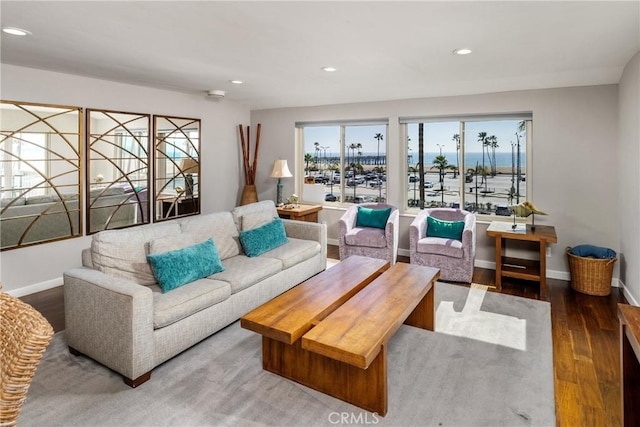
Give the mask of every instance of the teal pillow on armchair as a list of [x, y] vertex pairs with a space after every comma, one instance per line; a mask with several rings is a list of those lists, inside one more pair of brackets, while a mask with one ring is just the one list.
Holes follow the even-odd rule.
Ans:
[[431, 216], [427, 216], [427, 224], [426, 237], [437, 237], [462, 241], [462, 234], [464, 230], [465, 222], [463, 221], [450, 221], [440, 220]]
[[375, 209], [359, 206], [356, 219], [356, 227], [369, 227], [376, 228], [385, 229], [387, 221], [391, 213], [392, 208]]

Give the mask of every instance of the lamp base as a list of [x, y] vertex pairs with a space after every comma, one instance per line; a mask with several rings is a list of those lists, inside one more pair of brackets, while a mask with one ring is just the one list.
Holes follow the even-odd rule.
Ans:
[[281, 178], [278, 178], [277, 187], [277, 191], [276, 204], [277, 206], [281, 206], [284, 204], [282, 198], [283, 185], [281, 181]]

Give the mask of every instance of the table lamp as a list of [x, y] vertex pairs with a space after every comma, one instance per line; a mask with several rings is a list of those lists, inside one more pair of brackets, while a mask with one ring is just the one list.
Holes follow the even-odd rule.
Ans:
[[193, 197], [194, 182], [193, 179], [193, 173], [199, 173], [199, 164], [196, 159], [189, 157], [181, 160], [180, 167], [181, 172], [185, 174], [185, 195], [187, 199]]
[[276, 205], [280, 207], [283, 203], [282, 196], [282, 191], [283, 185], [281, 179], [293, 176], [289, 170], [287, 163], [287, 160], [275, 160], [274, 166], [270, 175], [273, 178], [278, 178], [277, 188], [277, 192]]

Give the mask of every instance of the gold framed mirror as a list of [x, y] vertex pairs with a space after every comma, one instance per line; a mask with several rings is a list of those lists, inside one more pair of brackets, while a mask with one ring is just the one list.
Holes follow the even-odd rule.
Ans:
[[149, 190], [150, 186], [149, 163], [149, 135], [151, 119], [149, 114], [123, 112], [106, 110], [86, 109], [87, 145], [87, 183], [86, 187], [87, 207], [87, 235], [103, 230], [129, 227], [150, 222]]
[[82, 165], [81, 141], [82, 109], [78, 107], [8, 101], [2, 100], [0, 107], [0, 250], [7, 250], [57, 240], [82, 236], [80, 211], [83, 204], [81, 175]]
[[200, 119], [183, 118], [164, 116], [154, 116], [155, 189], [155, 220], [160, 221], [200, 213], [200, 187], [199, 183], [200, 173]]

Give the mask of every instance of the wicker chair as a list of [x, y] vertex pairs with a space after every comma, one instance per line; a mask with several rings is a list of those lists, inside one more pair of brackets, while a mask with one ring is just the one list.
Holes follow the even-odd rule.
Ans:
[[2, 338], [0, 342], [0, 376], [1, 380], [0, 399], [0, 426], [14, 426], [26, 399], [27, 392], [39, 363], [53, 335], [53, 329], [44, 317], [32, 307], [18, 299], [0, 291], [0, 334]]

